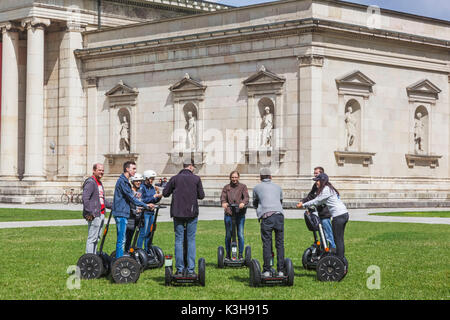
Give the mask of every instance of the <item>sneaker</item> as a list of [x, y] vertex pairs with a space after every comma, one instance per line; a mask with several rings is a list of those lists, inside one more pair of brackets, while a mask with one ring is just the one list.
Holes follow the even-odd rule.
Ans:
[[197, 278], [197, 276], [195, 272], [188, 272], [187, 275], [188, 278]]
[[243, 260], [243, 255], [241, 254], [239, 254], [238, 258], [239, 260]]
[[266, 271], [261, 275], [266, 278], [271, 276], [271, 273], [268, 271]]
[[182, 277], [183, 275], [183, 271], [177, 270], [177, 271], [174, 276], [177, 277]]
[[284, 277], [284, 275], [283, 271], [279, 271], [278, 273], [278, 277]]

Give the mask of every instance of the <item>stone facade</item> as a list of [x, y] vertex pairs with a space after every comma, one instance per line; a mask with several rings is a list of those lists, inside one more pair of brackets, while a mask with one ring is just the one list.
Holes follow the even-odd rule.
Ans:
[[[105, 184], [110, 193], [124, 160], [136, 159], [139, 172], [152, 168], [161, 176], [169, 177], [179, 171], [182, 157], [194, 158], [207, 191], [207, 203], [216, 203], [231, 170], [241, 171], [241, 180], [251, 188], [258, 182], [258, 171], [263, 166], [270, 166], [274, 173], [274, 180], [284, 188], [286, 203], [294, 203], [312, 186], [311, 177], [314, 166], [323, 166], [349, 206], [449, 206], [450, 188], [450, 62], [449, 57], [450, 23], [386, 10], [374, 15], [364, 6], [327, 0], [292, 0], [239, 8], [211, 8], [207, 6], [188, 12], [186, 6], [149, 8], [147, 15], [124, 6], [120, 11], [110, 9], [102, 20], [112, 27], [95, 31], [95, 6], [80, 11], [74, 23], [53, 22], [50, 14], [41, 17], [52, 21], [43, 27], [46, 31], [43, 93], [44, 97], [43, 134], [31, 140], [40, 148], [43, 165], [33, 161], [42, 171], [27, 175], [27, 149], [20, 151], [28, 136], [23, 124], [31, 116], [19, 117], [18, 122], [6, 120], [11, 128], [19, 127], [26, 132], [14, 139], [18, 144], [0, 146], [9, 150], [18, 150], [16, 158], [1, 154], [1, 164], [3, 201], [43, 201], [49, 198], [57, 199], [66, 185], [78, 186], [91, 169], [93, 162], [105, 163]], [[26, 37], [18, 25], [16, 33], [3, 31], [4, 48], [15, 34]], [[18, 101], [16, 109], [26, 109], [29, 103], [9, 95], [1, 101]], [[18, 82], [23, 82], [31, 60], [27, 59], [25, 71], [18, 62]], [[32, 194], [37, 188], [43, 195], [24, 197], [21, 189]], [[25, 53], [30, 45], [19, 39]], [[185, 15], [202, 9], [210, 13]], [[18, 170], [11, 170], [11, 163], [19, 163]], [[118, 27], [120, 13], [124, 18]], [[43, 0], [33, 4], [40, 7]]]

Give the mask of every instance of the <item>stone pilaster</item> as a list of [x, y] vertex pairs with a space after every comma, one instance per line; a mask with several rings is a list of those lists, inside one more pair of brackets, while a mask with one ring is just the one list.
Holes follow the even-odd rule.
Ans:
[[50, 25], [50, 20], [31, 17], [23, 20], [22, 25], [27, 31], [27, 68], [26, 75], [27, 79], [26, 100], [25, 158], [25, 165], [24, 180], [44, 180], [44, 83], [44, 28]]
[[0, 178], [3, 180], [18, 180], [18, 128], [19, 90], [19, 70], [18, 66], [19, 50], [19, 27], [13, 23], [10, 22], [0, 23], [0, 29], [2, 36], [3, 49], [2, 54], [2, 88], [1, 105], [0, 160]]

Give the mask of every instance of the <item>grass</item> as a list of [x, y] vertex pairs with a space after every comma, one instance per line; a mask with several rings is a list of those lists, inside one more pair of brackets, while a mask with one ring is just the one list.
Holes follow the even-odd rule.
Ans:
[[429, 217], [446, 218], [450, 218], [450, 211], [426, 211], [424, 212], [389, 212], [375, 213], [371, 213], [368, 215], [387, 216], [410, 217]]
[[61, 210], [34, 209], [7, 208], [0, 208], [0, 222], [30, 221], [49, 220], [75, 219], [83, 219], [81, 211]]
[[[340, 283], [323, 283], [316, 280], [315, 272], [304, 270], [301, 265], [301, 254], [312, 242], [312, 234], [307, 230], [303, 220], [292, 219], [285, 222], [285, 244], [286, 256], [292, 258], [295, 269], [295, 282], [293, 287], [273, 287], [251, 288], [248, 283], [249, 273], [247, 268], [231, 269], [217, 269], [217, 246], [223, 245], [224, 231], [223, 221], [199, 221], [197, 236], [197, 259], [203, 256], [206, 260], [206, 287], [164, 287], [164, 268], [145, 271], [136, 284], [122, 285], [115, 284], [108, 278], [93, 280], [82, 280], [80, 289], [69, 290], [66, 283], [70, 280], [67, 270], [69, 266], [76, 265], [78, 258], [83, 254], [88, 227], [50, 227], [0, 230], [0, 269], [0, 300], [17, 299], [148, 299], [193, 300], [216, 299], [220, 300], [253, 299], [257, 300], [330, 299], [450, 299], [449, 283], [450, 269], [450, 230], [448, 225], [433, 225], [392, 223], [348, 222], [346, 232], [346, 253], [349, 263], [349, 275]], [[246, 222], [246, 244], [251, 245], [254, 258], [262, 261], [262, 249], [258, 221], [249, 218]], [[159, 223], [154, 242], [167, 253], [173, 253], [174, 243], [173, 223]], [[373, 264], [381, 269], [381, 286], [379, 290], [369, 290], [366, 285], [368, 278], [372, 275], [366, 272]], [[106, 252], [114, 251], [115, 244], [115, 227], [113, 225], [105, 246]]]

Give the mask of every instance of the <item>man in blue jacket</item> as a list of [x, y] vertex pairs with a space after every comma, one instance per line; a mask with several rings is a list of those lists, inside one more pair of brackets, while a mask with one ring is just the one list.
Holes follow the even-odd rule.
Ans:
[[150, 208], [144, 203], [137, 199], [134, 195], [129, 182], [129, 178], [135, 175], [136, 171], [136, 163], [133, 161], [126, 161], [123, 166], [123, 172], [117, 181], [115, 186], [112, 213], [116, 222], [117, 237], [116, 250], [116, 258], [123, 257], [124, 253], [126, 238], [126, 228], [130, 214], [130, 204], [132, 203], [137, 206], [142, 207], [147, 210]]
[[[187, 273], [187, 277], [196, 277], [195, 270], [196, 245], [195, 240], [199, 210], [198, 199], [203, 199], [205, 195], [200, 177], [194, 174], [195, 167], [193, 161], [188, 161], [183, 163], [183, 169], [169, 180], [163, 191], [163, 196], [166, 197], [172, 196], [170, 211], [170, 215], [174, 220], [175, 242], [175, 264], [177, 271], [175, 276], [179, 276]], [[185, 265], [183, 253], [184, 229], [185, 223], [187, 232], [187, 270], [185, 270]]]

